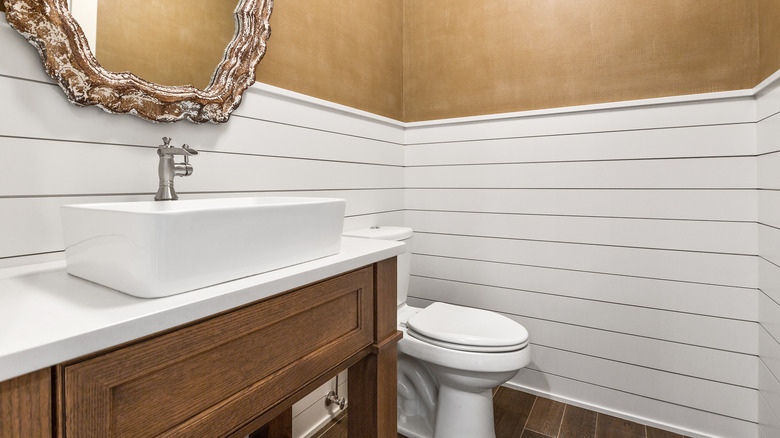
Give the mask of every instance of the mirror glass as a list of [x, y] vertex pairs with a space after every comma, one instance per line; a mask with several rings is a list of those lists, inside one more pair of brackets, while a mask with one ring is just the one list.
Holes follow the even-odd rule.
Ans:
[[238, 0], [147, 0], [143, 2], [120, 0], [69, 0], [70, 11], [83, 30], [91, 50], [100, 64], [109, 71], [120, 72], [130, 72], [148, 81], [163, 85], [177, 86], [188, 85], [203, 89], [208, 86], [213, 74], [223, 57], [225, 49], [233, 38], [235, 29], [234, 14]]

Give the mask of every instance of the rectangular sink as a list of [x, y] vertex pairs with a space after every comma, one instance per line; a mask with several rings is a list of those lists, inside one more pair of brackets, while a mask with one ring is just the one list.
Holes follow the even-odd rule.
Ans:
[[61, 209], [67, 270], [71, 274], [134, 296], [146, 298], [164, 297], [325, 257], [339, 253], [346, 201], [340, 199], [324, 198], [258, 197], [168, 201], [65, 205]]

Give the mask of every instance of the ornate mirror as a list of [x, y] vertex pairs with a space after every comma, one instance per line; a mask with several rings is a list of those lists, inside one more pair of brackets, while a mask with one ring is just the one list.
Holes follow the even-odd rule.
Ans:
[[[274, 0], [238, 0], [234, 12], [235, 31], [205, 88], [190, 85], [166, 84], [150, 81], [134, 73], [110, 71], [99, 63], [81, 27], [72, 14], [67, 0], [5, 0], [7, 22], [38, 49], [47, 74], [57, 81], [71, 102], [80, 106], [96, 105], [111, 113], [128, 113], [156, 122], [172, 122], [184, 119], [197, 123], [224, 123], [239, 105], [244, 91], [255, 82], [255, 69], [265, 53], [270, 31], [269, 20]], [[197, 39], [206, 39], [212, 36], [208, 29], [197, 29], [199, 38], [189, 38], [192, 45], [203, 44]], [[170, 23], [170, 26], [186, 26], [188, 23]], [[148, 7], [151, 2], [139, 2], [141, 7]], [[166, 62], [169, 57], [157, 62]]]

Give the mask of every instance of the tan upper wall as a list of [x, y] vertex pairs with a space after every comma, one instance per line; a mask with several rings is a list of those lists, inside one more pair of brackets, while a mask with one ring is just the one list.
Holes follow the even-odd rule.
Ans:
[[637, 1], [613, 0], [481, 0], [366, 0], [336, 3], [325, 0], [275, 0], [268, 52], [258, 68], [257, 79], [262, 82], [400, 120], [413, 121], [748, 88], [780, 69], [780, 2], [776, 0], [659, 0]]
[[759, 0], [759, 42], [760, 64], [759, 81], [765, 79], [778, 70], [780, 70], [780, 1], [776, 0]]
[[257, 70], [258, 81], [399, 120], [403, 118], [403, 58], [402, 43], [403, 5], [401, 0], [364, 0], [341, 2], [326, 0], [275, 0], [271, 21], [272, 32], [267, 51]]
[[406, 121], [414, 121], [587, 104], [748, 88], [756, 85], [758, 74], [757, 1], [711, 0], [663, 0], [641, 1], [609, 0], [492, 0], [488, 1], [456, 0], [405, 0], [404, 97]]

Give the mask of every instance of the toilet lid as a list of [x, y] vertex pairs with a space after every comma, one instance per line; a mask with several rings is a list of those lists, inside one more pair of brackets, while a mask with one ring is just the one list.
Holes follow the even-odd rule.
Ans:
[[522, 348], [528, 343], [528, 332], [522, 325], [502, 315], [489, 311], [436, 302], [432, 304], [409, 318], [407, 322], [408, 332], [411, 336], [436, 345], [459, 350], [479, 352], [499, 352], [514, 351]]

